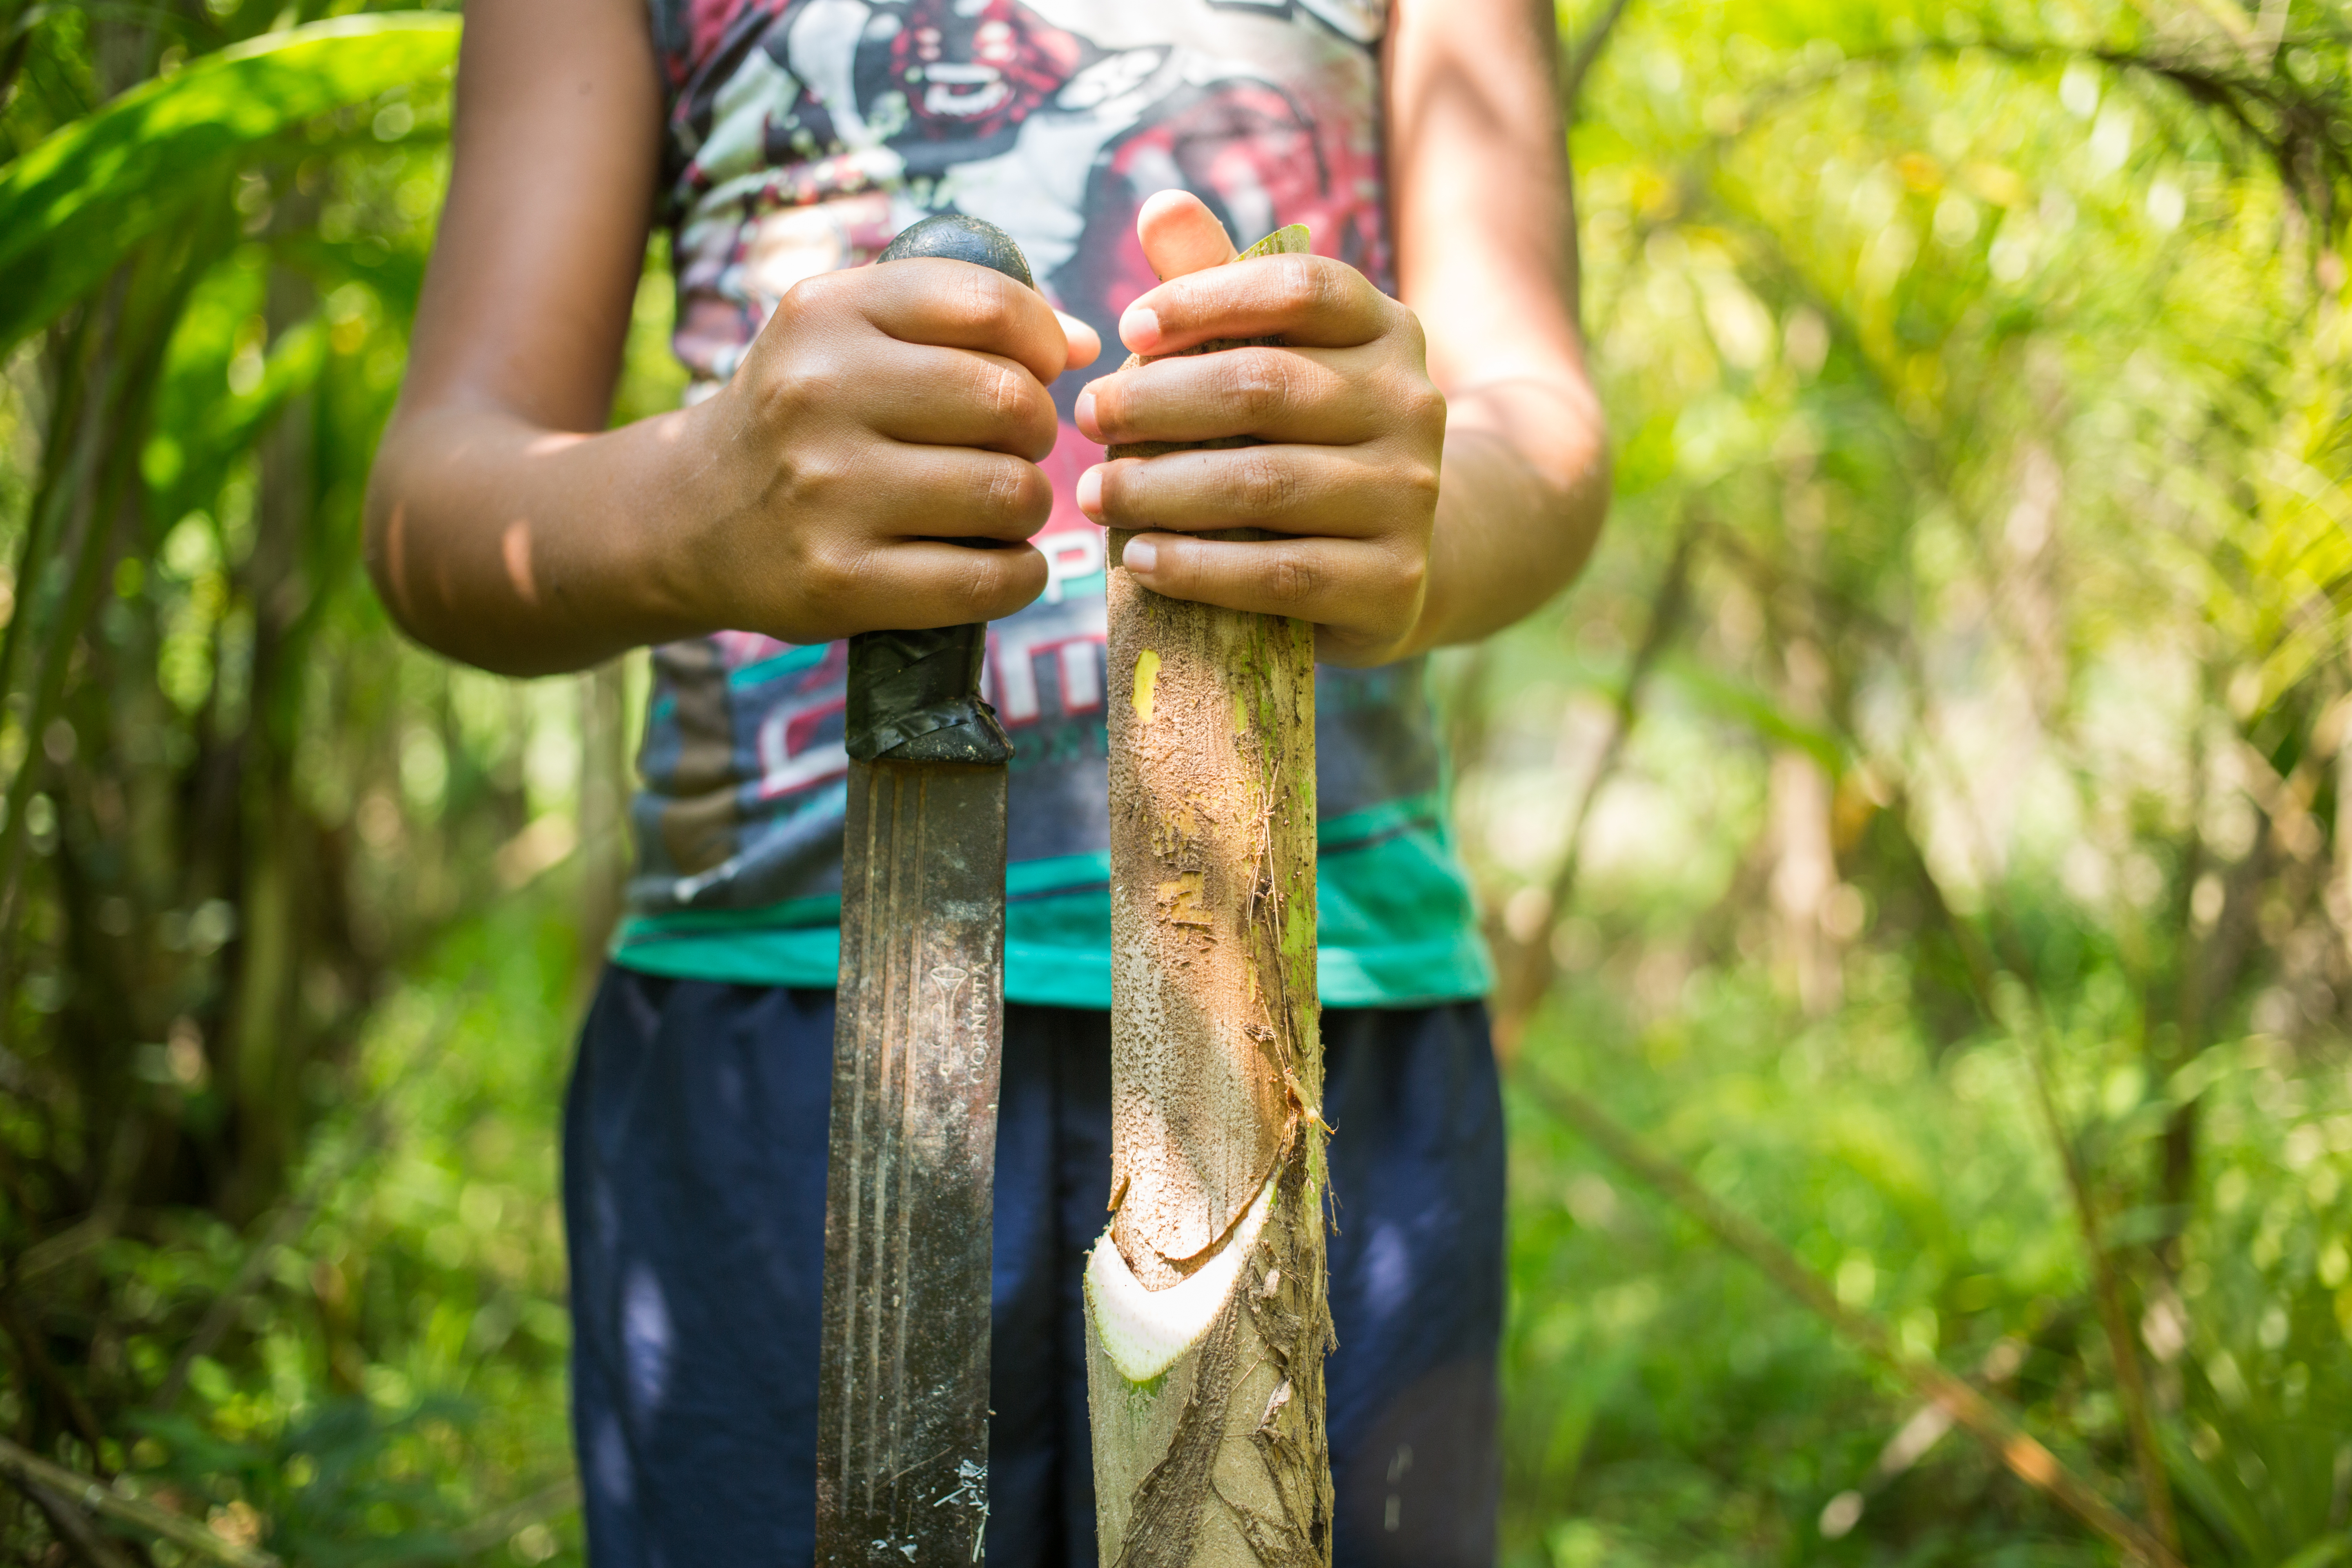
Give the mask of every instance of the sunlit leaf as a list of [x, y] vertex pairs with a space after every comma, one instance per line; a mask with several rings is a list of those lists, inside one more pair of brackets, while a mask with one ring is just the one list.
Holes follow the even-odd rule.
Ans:
[[199, 177], [321, 114], [446, 69], [455, 58], [460, 22], [453, 15], [394, 13], [348, 16], [297, 27], [200, 58], [173, 76], [150, 81], [47, 138], [0, 174], [0, 350], [37, 327], [95, 284], [139, 240], [172, 217]]

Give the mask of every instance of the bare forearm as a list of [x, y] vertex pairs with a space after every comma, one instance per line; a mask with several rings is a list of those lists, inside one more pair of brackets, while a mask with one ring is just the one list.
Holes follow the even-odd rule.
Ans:
[[593, 437], [548, 430], [495, 407], [443, 406], [404, 415], [386, 437], [369, 497], [369, 564], [386, 602], [404, 627], [423, 643], [450, 657], [500, 673], [531, 676], [585, 668], [635, 646], [706, 631], [685, 604], [678, 570], [694, 485], [677, 459], [688, 413], [667, 415]]
[[1423, 610], [1404, 655], [1479, 639], [1517, 621], [1542, 605], [1577, 574], [1589, 556], [1608, 504], [1609, 469], [1601, 416], [1590, 387], [1583, 384], [1528, 377], [1452, 393]]
[[533, 416], [525, 399], [458, 388], [404, 405], [381, 448], [369, 500], [370, 566], [392, 611], [417, 638], [449, 655], [502, 673], [530, 674], [581, 668], [634, 646], [729, 629], [813, 644], [885, 626], [920, 628], [1001, 617], [1029, 603], [1046, 584], [1045, 560], [1025, 542], [1050, 513], [1051, 484], [1036, 464], [1053, 448], [1057, 423], [1047, 384], [1071, 359], [1073, 342], [1044, 299], [1024, 284], [961, 261], [919, 258], [805, 279], [785, 296], [730, 383], [705, 402], [604, 434], [576, 434], [587, 399], [552, 416]]

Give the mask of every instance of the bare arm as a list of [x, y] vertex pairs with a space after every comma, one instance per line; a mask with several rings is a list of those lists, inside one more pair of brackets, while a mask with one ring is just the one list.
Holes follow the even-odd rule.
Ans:
[[[1075, 348], [1042, 299], [993, 274], [948, 262], [913, 261], [812, 279], [789, 294], [725, 391], [695, 407], [604, 431], [654, 201], [661, 112], [656, 65], [639, 0], [475, 0], [461, 52], [451, 186], [418, 314], [408, 378], [373, 473], [367, 516], [370, 567], [394, 616], [423, 643], [479, 666], [521, 675], [579, 668], [638, 644], [730, 627], [811, 642], [875, 626], [950, 625], [1011, 613], [1044, 588], [1044, 560], [1022, 543], [1047, 514], [1051, 491], [1034, 461], [1051, 448], [1055, 419], [1045, 388]], [[899, 531], [904, 518], [923, 519], [924, 538]], [[967, 550], [955, 538], [1011, 547]]]
[[600, 437], [614, 387], [652, 210], [661, 110], [655, 61], [640, 15], [626, 0], [497, 0], [471, 8], [461, 50], [451, 184], [420, 305], [406, 384], [373, 473], [368, 516], [370, 564], [392, 613], [422, 641], [468, 661], [519, 674], [572, 668], [687, 626], [685, 609], [663, 588], [657, 523], [675, 489], [676, 414]]
[[1589, 555], [1609, 501], [1605, 420], [1589, 377], [1573, 310], [1577, 286], [1573, 207], [1555, 80], [1556, 38], [1550, 5], [1522, 0], [1398, 0], [1388, 37], [1390, 173], [1401, 294], [1425, 329], [1429, 374], [1448, 402], [1442, 477], [1423, 610], [1402, 653], [1475, 639], [1527, 616], [1575, 575]]

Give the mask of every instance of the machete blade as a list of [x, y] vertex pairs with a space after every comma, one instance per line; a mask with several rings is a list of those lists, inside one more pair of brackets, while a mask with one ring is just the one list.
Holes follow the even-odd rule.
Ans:
[[829, 1168], [818, 1447], [818, 1563], [831, 1565], [979, 1563], [985, 1523], [993, 1155], [1001, 1047], [1005, 771], [1002, 766], [876, 762], [851, 765]]
[[[817, 1445], [816, 1561], [823, 1568], [927, 1567], [982, 1562], [987, 1510], [993, 1158], [1002, 1037], [1008, 737], [979, 693], [987, 627], [977, 624], [925, 630], [868, 632], [851, 638], [844, 742], [848, 756], [841, 940], [829, 1143]], [[1019, 248], [998, 228], [961, 215], [940, 215], [908, 227], [877, 259], [935, 258], [984, 265], [1034, 287]]]

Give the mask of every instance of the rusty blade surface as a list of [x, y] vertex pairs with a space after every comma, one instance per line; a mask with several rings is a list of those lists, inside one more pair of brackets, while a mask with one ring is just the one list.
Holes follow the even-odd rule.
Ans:
[[986, 1515], [993, 1153], [1001, 1050], [1006, 772], [1002, 766], [853, 762], [848, 781], [842, 935], [828, 1175], [818, 1443], [817, 1563], [929, 1568], [981, 1562]]

